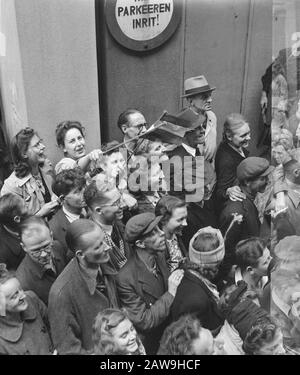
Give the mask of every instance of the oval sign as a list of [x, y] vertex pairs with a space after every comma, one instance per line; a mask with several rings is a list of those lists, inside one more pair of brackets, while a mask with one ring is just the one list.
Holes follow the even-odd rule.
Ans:
[[150, 50], [159, 46], [169, 39], [173, 34], [180, 23], [182, 2], [179, 0], [108, 0], [105, 7], [106, 21], [108, 28], [115, 39], [121, 44], [127, 48], [137, 51], [143, 51]]

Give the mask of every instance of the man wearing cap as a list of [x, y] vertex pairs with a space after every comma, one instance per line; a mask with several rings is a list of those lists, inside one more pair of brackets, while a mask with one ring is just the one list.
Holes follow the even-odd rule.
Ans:
[[203, 128], [205, 130], [204, 139], [205, 137], [204, 146], [204, 153], [205, 159], [211, 162], [214, 160], [216, 151], [217, 124], [217, 120], [216, 116], [212, 110], [212, 93], [215, 89], [215, 87], [211, 87], [208, 83], [204, 75], [199, 76], [191, 77], [185, 80], [184, 85], [184, 93], [183, 97], [187, 99], [190, 108], [200, 115], [204, 115]]
[[[226, 252], [222, 268], [225, 274], [229, 272], [232, 265], [235, 264], [235, 247], [238, 242], [252, 236], [259, 237], [260, 235], [260, 223], [257, 209], [254, 203], [254, 200], [258, 192], [263, 193], [268, 183], [268, 176], [274, 168], [270, 166], [269, 162], [266, 159], [258, 157], [248, 157], [239, 164], [237, 168], [237, 177], [241, 191], [245, 194], [246, 199], [239, 201], [233, 201], [229, 200], [222, 211], [220, 217], [220, 228], [223, 234], [226, 234], [225, 248]], [[234, 214], [236, 214], [240, 217], [240, 221], [233, 221]]]
[[134, 252], [133, 256], [120, 271], [116, 277], [118, 294], [122, 305], [127, 311], [130, 319], [138, 331], [143, 337], [143, 341], [147, 354], [155, 354], [158, 347], [160, 338], [167, 324], [171, 305], [177, 292], [177, 288], [181, 281], [183, 274], [182, 270], [176, 270], [170, 276], [165, 257], [166, 246], [164, 233], [159, 229], [158, 225], [163, 217], [161, 216], [156, 217], [153, 213], [143, 213], [133, 217], [127, 222], [125, 230], [125, 239], [132, 245]]

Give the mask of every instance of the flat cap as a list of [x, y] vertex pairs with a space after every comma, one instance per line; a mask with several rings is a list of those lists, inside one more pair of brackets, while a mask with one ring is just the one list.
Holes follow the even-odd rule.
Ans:
[[237, 170], [237, 177], [239, 181], [243, 181], [248, 179], [252, 179], [263, 176], [266, 176], [271, 173], [274, 169], [274, 167], [270, 165], [269, 161], [266, 159], [258, 157], [249, 157], [245, 159], [238, 165]]
[[125, 239], [129, 242], [133, 243], [140, 238], [145, 235], [151, 232], [158, 224], [161, 220], [163, 216], [157, 216], [156, 217], [154, 213], [143, 213], [135, 216], [128, 220], [128, 221], [125, 228]]

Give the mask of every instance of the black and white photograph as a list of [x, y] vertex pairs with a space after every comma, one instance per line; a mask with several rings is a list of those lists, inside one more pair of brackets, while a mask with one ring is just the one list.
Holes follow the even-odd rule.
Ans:
[[0, 0], [0, 355], [65, 357], [67, 364], [78, 356], [90, 356], [97, 371], [121, 374], [149, 370], [202, 371], [208, 356], [287, 356], [300, 354], [300, 0]]

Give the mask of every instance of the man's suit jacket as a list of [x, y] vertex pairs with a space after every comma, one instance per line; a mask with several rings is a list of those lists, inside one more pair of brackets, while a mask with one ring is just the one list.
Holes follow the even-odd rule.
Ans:
[[[154, 354], [159, 342], [161, 336], [165, 327], [165, 323], [169, 315], [171, 305], [174, 298], [167, 290], [169, 273], [165, 259], [163, 254], [157, 256], [157, 265], [163, 278], [158, 279], [150, 272], [135, 253], [119, 272], [116, 278], [117, 284], [117, 288], [121, 304], [127, 310], [129, 317], [139, 332], [144, 333], [144, 342], [147, 354]], [[162, 281], [158, 286], [158, 280]]]
[[74, 256], [74, 253], [69, 249], [68, 248], [65, 238], [67, 230], [70, 224], [61, 207], [55, 214], [52, 218], [49, 223], [50, 228], [53, 233], [53, 236], [54, 240], [58, 240], [65, 250], [66, 256], [69, 262]]
[[[193, 199], [194, 202], [200, 202], [204, 197], [204, 185], [211, 191], [213, 190], [216, 181], [215, 172], [211, 164], [205, 160], [196, 160], [183, 146], [179, 146], [168, 153], [169, 160], [163, 162], [162, 164], [163, 168], [168, 168], [170, 172], [169, 175], [165, 172], [165, 177], [170, 190], [168, 194], [177, 196], [181, 199], [185, 200], [188, 195], [195, 195], [196, 191], [195, 184], [197, 187], [197, 200]], [[182, 173], [181, 179], [178, 178], [180, 169]], [[171, 163], [173, 159], [174, 163]]]

